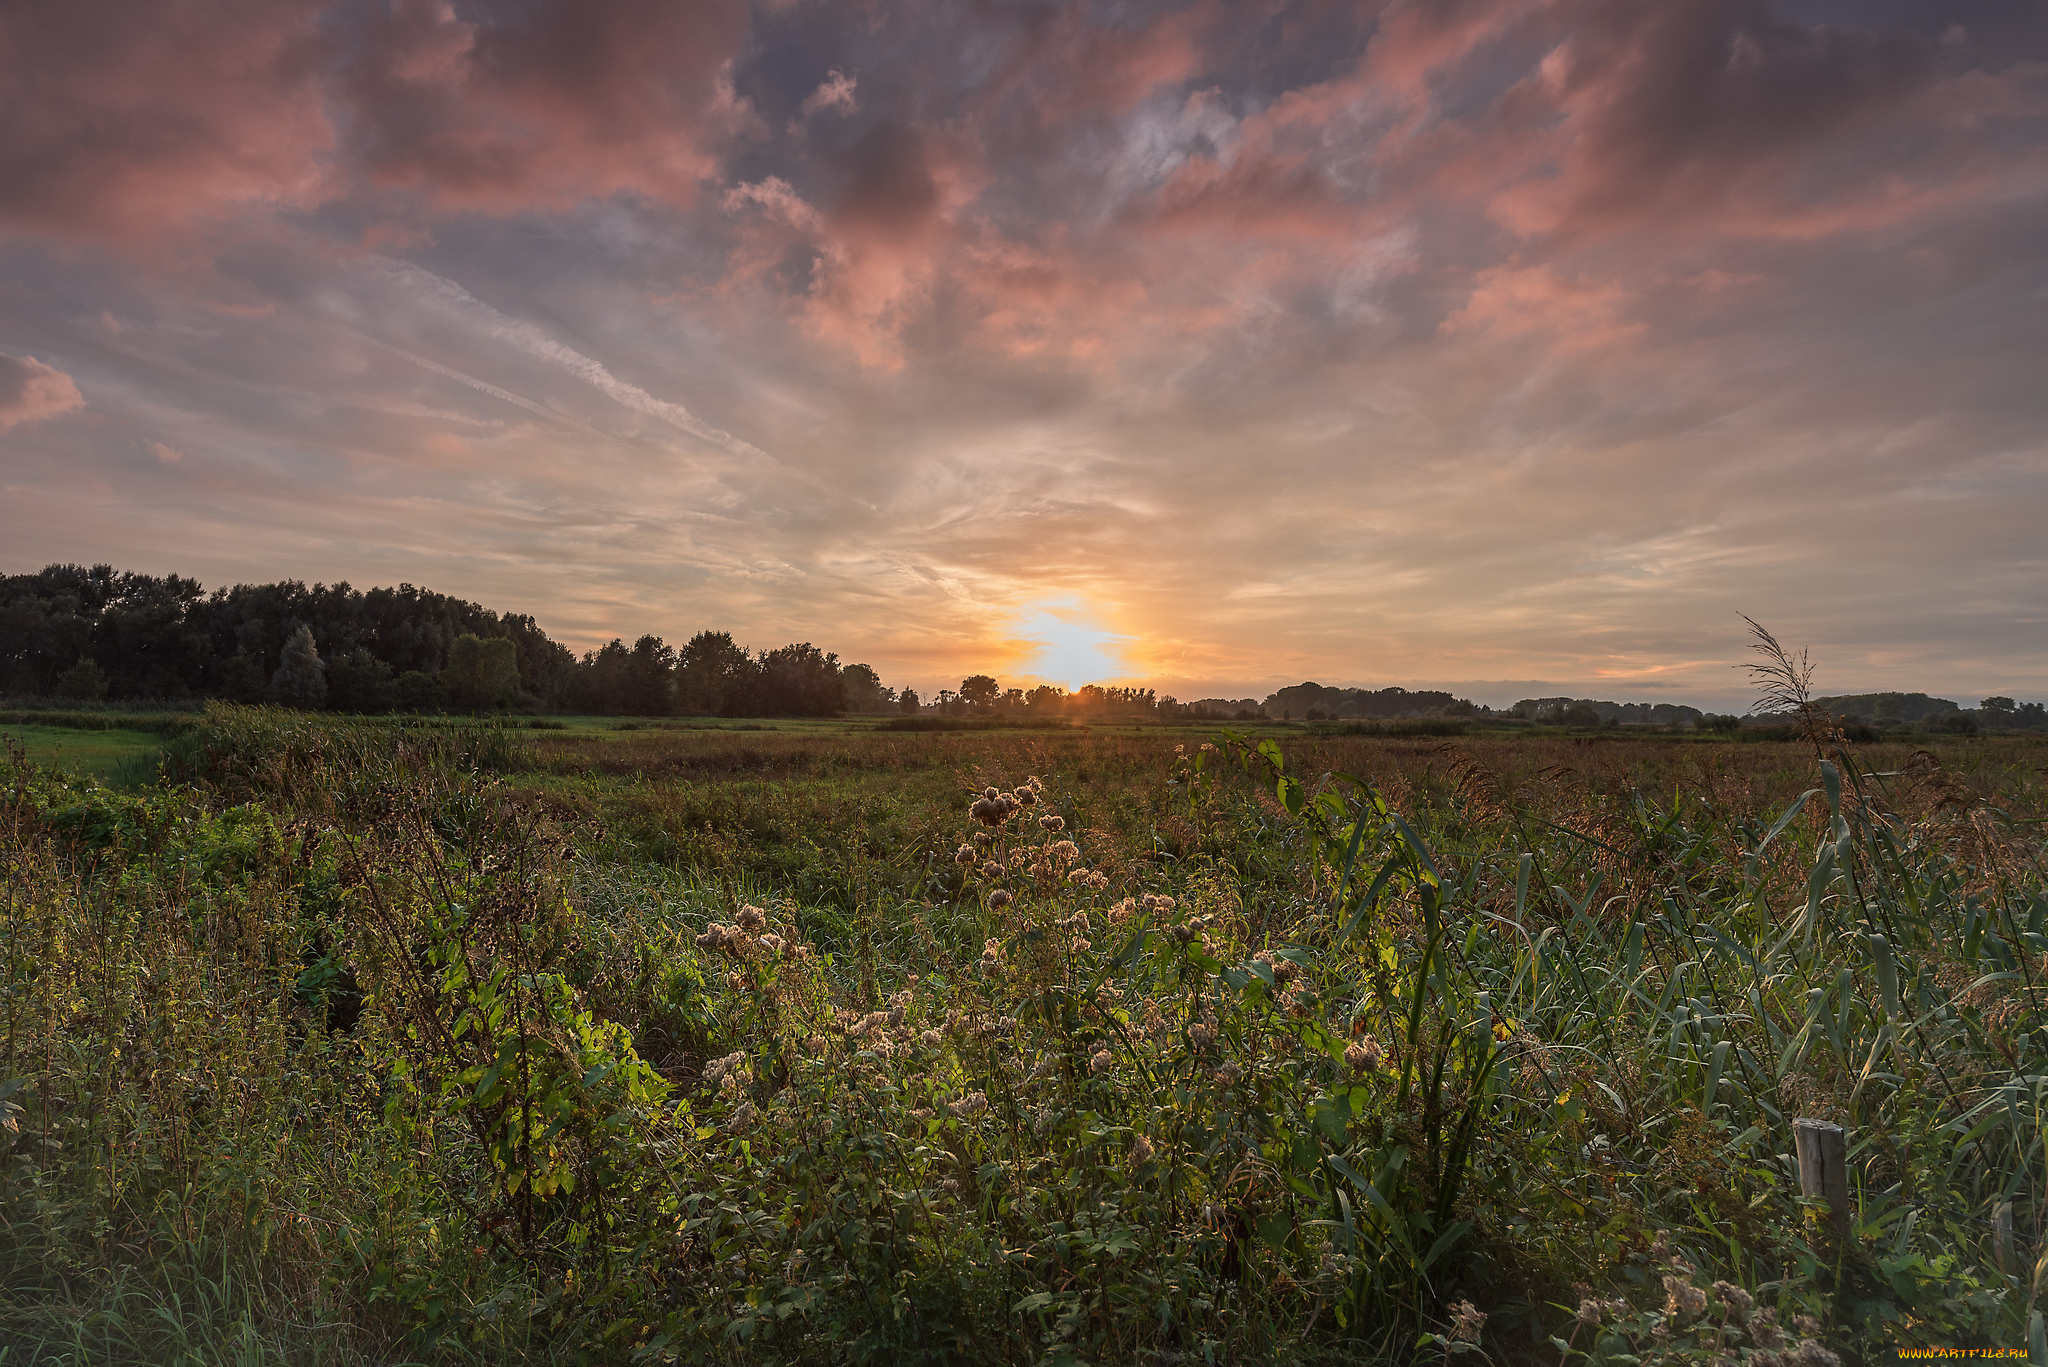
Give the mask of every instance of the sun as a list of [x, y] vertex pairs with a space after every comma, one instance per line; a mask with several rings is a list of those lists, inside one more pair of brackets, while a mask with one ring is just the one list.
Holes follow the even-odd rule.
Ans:
[[1092, 614], [1075, 599], [1046, 600], [1027, 610], [1017, 627], [1017, 641], [1029, 649], [1017, 667], [1021, 673], [1061, 685], [1069, 689], [1125, 676], [1130, 672], [1119, 646], [1133, 639], [1097, 626]]

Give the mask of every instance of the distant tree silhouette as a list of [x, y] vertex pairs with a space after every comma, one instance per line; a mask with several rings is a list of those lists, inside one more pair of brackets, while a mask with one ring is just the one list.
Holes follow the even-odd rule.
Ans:
[[623, 710], [634, 715], [660, 716], [671, 714], [675, 708], [675, 683], [676, 653], [657, 636], [644, 635], [636, 640], [625, 661]]
[[332, 710], [362, 714], [389, 712], [396, 703], [395, 678], [391, 667], [363, 647], [329, 661], [327, 706]]
[[706, 715], [739, 715], [749, 702], [757, 667], [751, 655], [727, 633], [704, 631], [694, 635], [678, 654], [677, 687], [679, 708], [685, 712]]
[[55, 693], [61, 697], [83, 700], [101, 700], [107, 695], [109, 684], [107, 676], [95, 661], [89, 658], [82, 658], [60, 674], [55, 681]]
[[997, 679], [986, 675], [973, 675], [963, 680], [958, 694], [960, 702], [970, 710], [980, 713], [990, 712], [1001, 693]]
[[846, 689], [836, 654], [823, 652], [809, 643], [795, 643], [760, 656], [755, 685], [755, 711], [761, 715], [830, 716], [846, 712]]
[[438, 676], [452, 706], [465, 711], [488, 711], [507, 707], [517, 699], [520, 684], [516, 647], [511, 640], [501, 637], [483, 638], [473, 634], [463, 634], [449, 644], [445, 665]]
[[275, 700], [288, 706], [307, 709], [319, 708], [324, 704], [327, 693], [326, 666], [319, 656], [311, 628], [301, 623], [285, 638], [281, 662], [271, 679], [271, 694]]

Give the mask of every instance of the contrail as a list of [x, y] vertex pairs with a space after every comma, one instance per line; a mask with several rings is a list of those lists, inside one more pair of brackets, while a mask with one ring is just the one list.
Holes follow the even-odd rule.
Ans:
[[510, 391], [372, 336], [350, 329], [350, 335], [361, 341], [395, 355], [415, 365], [458, 382], [546, 419], [574, 427], [592, 435], [603, 435], [570, 417]]
[[[655, 417], [733, 454], [750, 458], [767, 458], [767, 453], [738, 437], [703, 421], [681, 404], [661, 399], [611, 373], [603, 364], [559, 342], [529, 323], [507, 316], [479, 300], [460, 285], [403, 261], [380, 257], [381, 267], [414, 294], [427, 294], [480, 320], [490, 335], [553, 364], [591, 385], [624, 407]], [[503, 396], [502, 392], [450, 371], [450, 376]]]

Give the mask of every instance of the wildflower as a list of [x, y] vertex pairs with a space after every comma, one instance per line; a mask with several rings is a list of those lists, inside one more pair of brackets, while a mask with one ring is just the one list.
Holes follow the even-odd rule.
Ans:
[[1453, 1317], [1450, 1337], [1455, 1341], [1477, 1344], [1486, 1317], [1485, 1313], [1479, 1311], [1466, 1299], [1450, 1306]]
[[988, 1105], [985, 1093], [977, 1090], [969, 1093], [954, 1101], [946, 1103], [946, 1110], [956, 1118], [965, 1119], [986, 1111]]
[[927, 1122], [934, 1118], [935, 1112], [928, 1108], [915, 1108], [908, 1113], [910, 1118], [921, 1123]]
[[1227, 1061], [1215, 1070], [1213, 1077], [1220, 1084], [1227, 1087], [1235, 1084], [1242, 1077], [1242, 1070], [1238, 1064], [1233, 1061]]
[[1107, 875], [1098, 870], [1090, 873], [1086, 881], [1089, 887], [1094, 890], [1106, 890], [1110, 885], [1110, 880]]
[[961, 1189], [961, 1184], [957, 1178], [946, 1178], [939, 1184], [942, 1190], [951, 1195], [957, 1195]]
[[756, 1108], [751, 1101], [742, 1101], [729, 1118], [724, 1128], [727, 1134], [738, 1134], [751, 1127], [757, 1118]]
[[1084, 884], [1090, 880], [1090, 872], [1083, 868], [1075, 868], [1068, 873], [1066, 881], [1070, 884]]
[[1141, 1134], [1134, 1137], [1130, 1150], [1130, 1161], [1133, 1166], [1140, 1166], [1152, 1160], [1154, 1153], [1153, 1147], [1147, 1137]]
[[985, 800], [992, 801], [998, 800], [1000, 795], [999, 789], [992, 785], [985, 788], [983, 796]]
[[1016, 797], [1020, 804], [1027, 807], [1035, 805], [1038, 800], [1038, 793], [1028, 785], [1016, 789]]
[[963, 843], [958, 849], [955, 856], [955, 862], [962, 866], [968, 866], [974, 864], [977, 857], [975, 849], [972, 845]]
[[745, 939], [745, 933], [737, 926], [712, 923], [705, 932], [695, 937], [695, 942], [700, 949], [716, 952], [738, 953]]
[[1062, 861], [1070, 861], [1079, 857], [1078, 846], [1071, 840], [1062, 839], [1048, 847], [1048, 855]]
[[766, 924], [766, 915], [760, 908], [750, 904], [742, 906], [736, 918], [737, 928], [748, 934], [757, 934]]
[[736, 1051], [726, 1056], [712, 1060], [703, 1066], [702, 1079], [708, 1084], [717, 1084], [729, 1075], [741, 1069], [745, 1062], [745, 1055], [743, 1051]]
[[1742, 1288], [1724, 1280], [1717, 1280], [1712, 1287], [1713, 1294], [1727, 1307], [1730, 1313], [1738, 1322], [1747, 1319], [1754, 1305], [1753, 1297]]
[[1047, 815], [1039, 819], [1039, 825], [1047, 831], [1057, 833], [1064, 829], [1064, 819], [1057, 815]]
[[1074, 953], [1084, 953], [1092, 949], [1092, 942], [1084, 938], [1075, 938], [1071, 947]]
[[1155, 909], [1163, 913], [1173, 911], [1176, 905], [1175, 898], [1162, 894], [1154, 898]]
[[1027, 1077], [1026, 1082], [1034, 1082], [1057, 1071], [1058, 1065], [1052, 1057], [1048, 1056], [1040, 1059], [1034, 1066]]
[[1157, 1034], [1165, 1028], [1166, 1023], [1157, 1001], [1147, 997], [1141, 1004], [1139, 1024], [1149, 1034]]
[[981, 868], [981, 872], [984, 877], [991, 880], [998, 878], [1005, 872], [1004, 865], [993, 859], [984, 862]]
[[1113, 1066], [1114, 1060], [1112, 1054], [1105, 1048], [1096, 1051], [1090, 1059], [1089, 1065], [1091, 1073], [1100, 1074], [1106, 1072]]
[[726, 981], [728, 988], [736, 992], [745, 990], [748, 985], [743, 975], [737, 972], [728, 973]]
[[[982, 962], [985, 969], [993, 969], [1000, 960], [1001, 948], [1000, 940], [993, 938], [985, 939], [984, 948], [982, 952]], [[953, 1012], [948, 1015], [949, 1024], [955, 1023], [954, 1019], [958, 1013]]]
[[1778, 1312], [1774, 1309], [1765, 1309], [1756, 1313], [1749, 1327], [1752, 1338], [1759, 1347], [1768, 1350], [1778, 1349], [1785, 1341], [1782, 1329], [1778, 1322]]
[[1821, 1329], [1820, 1321], [1813, 1316], [1804, 1314], [1794, 1316], [1794, 1326], [1799, 1334], [1810, 1337], [1819, 1334]]
[[1345, 1064], [1354, 1072], [1366, 1072], [1377, 1068], [1383, 1056], [1383, 1050], [1376, 1038], [1368, 1035], [1356, 1040], [1347, 1047], [1344, 1053]]
[[1130, 898], [1126, 898], [1107, 909], [1106, 916], [1112, 922], [1120, 922], [1127, 919], [1134, 914], [1136, 907], [1134, 900]]
[[1662, 1279], [1667, 1295], [1666, 1312], [1674, 1314], [1699, 1314], [1705, 1310], [1707, 1301], [1706, 1293], [1679, 1276], [1667, 1275]]
[[936, 1029], [928, 1029], [919, 1035], [918, 1042], [924, 1047], [931, 1049], [939, 1048], [943, 1043], [943, 1033]]
[[787, 947], [787, 941], [778, 935], [771, 933], [760, 936], [761, 943], [773, 953], [778, 954], [782, 953]]
[[1203, 1021], [1198, 1021], [1187, 1027], [1191, 1042], [1198, 1048], [1204, 1048], [1216, 1038], [1216, 1030], [1213, 1024]]
[[1601, 1301], [1595, 1299], [1587, 1298], [1580, 1301], [1576, 1317], [1579, 1322], [1588, 1325], [1599, 1324], [1602, 1320], [1605, 1307]]
[[1816, 1341], [1810, 1339], [1801, 1341], [1793, 1350], [1789, 1358], [1801, 1367], [1839, 1367], [1840, 1360], [1838, 1356]]
[[989, 895], [989, 906], [994, 910], [1000, 910], [1008, 906], [1012, 900], [1011, 894], [1007, 890], [997, 889]]

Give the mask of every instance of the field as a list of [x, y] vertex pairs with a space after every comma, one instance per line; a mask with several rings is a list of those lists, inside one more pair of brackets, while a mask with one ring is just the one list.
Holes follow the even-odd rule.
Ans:
[[[1335, 729], [879, 732], [866, 725], [418, 725], [216, 706], [183, 735], [149, 734], [165, 783], [102, 787], [40, 767], [48, 737], [1, 770], [0, 1362], [1754, 1362], [1759, 1367], [1888, 1361], [1899, 1347], [1998, 1347], [2048, 1358], [2039, 1306], [2047, 1075], [2047, 744], [2008, 738], [1852, 746], [1617, 734], [1343, 735]], [[1846, 1225], [1799, 1187], [1793, 1119], [1842, 1124], [1850, 1175]]]
[[165, 739], [161, 735], [138, 730], [112, 728], [88, 730], [0, 721], [0, 746], [12, 741], [33, 762], [123, 786], [134, 786], [154, 778], [154, 763]]

